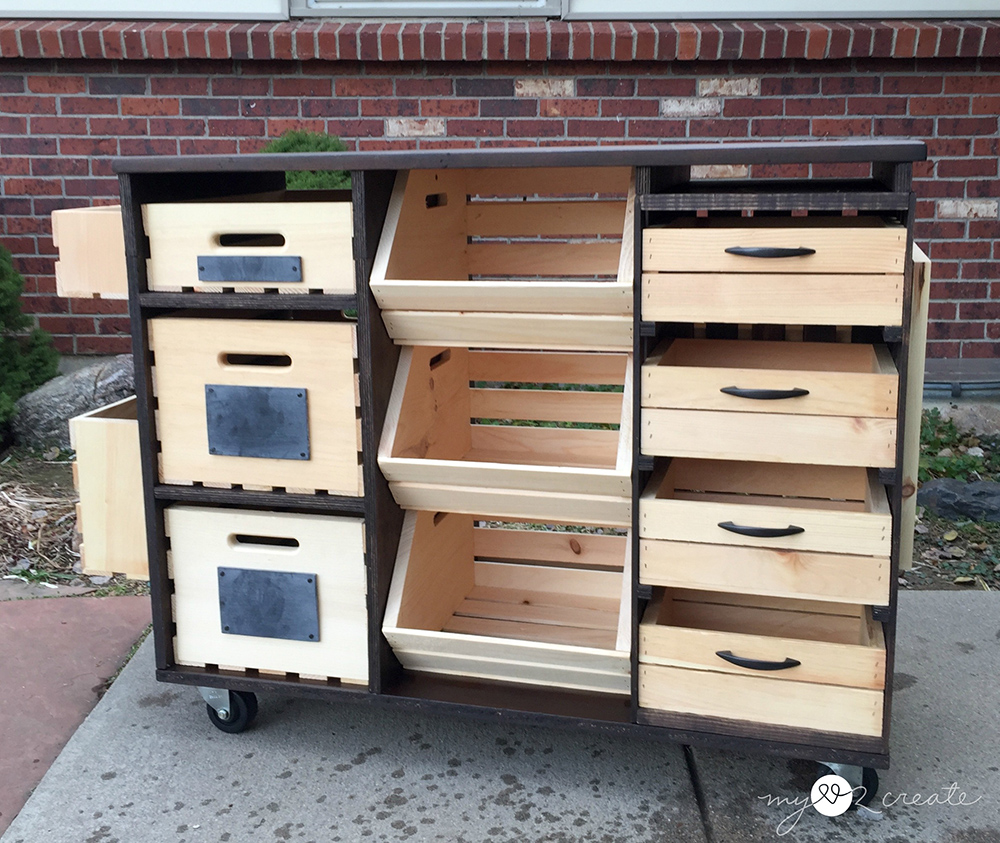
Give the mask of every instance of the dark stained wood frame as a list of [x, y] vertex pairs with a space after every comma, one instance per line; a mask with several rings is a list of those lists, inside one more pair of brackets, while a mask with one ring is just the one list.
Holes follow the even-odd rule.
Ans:
[[[640, 321], [641, 231], [650, 214], [667, 212], [807, 209], [834, 212], [846, 209], [895, 214], [908, 228], [903, 328], [882, 333], [893, 349], [900, 378], [896, 465], [901, 465], [912, 275], [912, 162], [927, 157], [924, 143], [901, 139], [878, 141], [672, 144], [628, 147], [418, 151], [118, 159], [125, 237], [152, 602], [157, 677], [160, 681], [252, 691], [270, 691], [567, 728], [577, 728], [689, 744], [882, 768], [887, 767], [897, 587], [893, 576], [890, 604], [877, 612], [885, 624], [888, 676], [883, 737], [871, 738], [640, 710], [637, 705], [637, 641], [640, 610], [650, 591], [638, 582], [638, 541], [633, 542], [632, 690], [630, 698], [513, 684], [410, 674], [402, 670], [380, 631], [403, 517], [375, 460], [398, 356], [367, 283], [397, 171], [423, 168], [636, 166], [634, 355], [637, 367], [670, 327]], [[357, 309], [365, 496], [361, 498], [168, 486], [157, 483], [157, 455], [147, 319], [160, 315], [197, 312], [215, 317], [339, 311]], [[171, 586], [167, 573], [163, 510], [169, 503], [183, 501], [222, 507], [252, 507], [365, 517], [368, 584], [370, 679], [368, 690], [317, 681], [180, 666], [174, 661]], [[155, 293], [146, 288], [148, 241], [143, 232], [141, 208], [145, 203], [231, 196], [283, 188], [285, 170], [351, 170], [357, 295]], [[847, 181], [773, 180], [689, 182], [690, 166], [704, 164], [781, 164], [872, 162], [872, 178]], [[633, 426], [633, 501], [637, 501], [654, 463], [640, 455], [639, 424]], [[888, 472], [892, 510], [900, 513], [901, 489], [896, 472]], [[899, 566], [899, 518], [893, 519], [892, 564]], [[639, 378], [632, 396], [635, 419], [639, 419]], [[633, 507], [633, 535], [638, 537], [638, 511]]]

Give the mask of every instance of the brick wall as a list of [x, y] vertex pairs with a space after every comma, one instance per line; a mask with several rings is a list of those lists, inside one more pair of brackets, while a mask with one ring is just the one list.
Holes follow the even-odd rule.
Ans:
[[931, 159], [916, 166], [917, 241], [934, 260], [929, 357], [1000, 357], [1000, 184], [998, 180], [1000, 89], [1000, 23], [794, 24], [759, 25], [506, 23], [476, 24], [93, 24], [10, 22], [0, 25], [0, 234], [27, 280], [24, 303], [65, 353], [111, 353], [129, 350], [128, 323], [122, 303], [56, 298], [49, 213], [58, 208], [116, 201], [117, 188], [110, 164], [115, 156], [251, 152], [292, 127], [336, 133], [357, 149], [476, 147], [508, 145], [642, 143], [666, 139], [704, 140], [907, 136], [927, 140]]

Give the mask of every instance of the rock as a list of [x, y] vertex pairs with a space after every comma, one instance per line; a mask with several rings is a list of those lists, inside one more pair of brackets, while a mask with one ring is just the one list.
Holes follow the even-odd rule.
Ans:
[[110, 582], [112, 578], [109, 576], [89, 576], [88, 578], [91, 584], [97, 586], [105, 585]]
[[95, 363], [71, 373], [55, 378], [18, 400], [13, 421], [14, 436], [19, 443], [38, 448], [56, 447], [69, 449], [70, 445], [68, 422], [70, 418], [125, 398], [134, 393], [133, 361], [131, 355], [118, 355]]
[[967, 449], [965, 453], [969, 456], [981, 458], [985, 456], [985, 452], [981, 447], [975, 446]]
[[979, 521], [1000, 522], [1000, 483], [989, 481], [979, 481], [971, 483], [964, 483], [956, 479], [942, 478], [924, 483], [918, 493], [918, 503], [940, 516], [950, 518], [967, 518]]
[[939, 457], [949, 458], [954, 456], [952, 449], [946, 447], [940, 450], [937, 455]]
[[952, 420], [960, 431], [971, 431], [978, 436], [988, 436], [992, 437], [1000, 435], [1000, 405], [993, 403], [971, 403], [950, 406], [942, 409], [942, 417]]

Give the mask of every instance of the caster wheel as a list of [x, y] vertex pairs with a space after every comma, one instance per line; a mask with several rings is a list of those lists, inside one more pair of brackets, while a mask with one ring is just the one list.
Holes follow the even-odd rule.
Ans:
[[214, 726], [224, 732], [233, 734], [242, 732], [250, 726], [257, 715], [258, 707], [256, 695], [250, 692], [230, 691], [230, 709], [226, 718], [222, 718], [216, 710], [210, 705], [206, 704], [208, 718]]
[[877, 772], [874, 768], [863, 768], [862, 778], [863, 794], [858, 793], [853, 804], [868, 807], [875, 798], [879, 787], [879, 778]]

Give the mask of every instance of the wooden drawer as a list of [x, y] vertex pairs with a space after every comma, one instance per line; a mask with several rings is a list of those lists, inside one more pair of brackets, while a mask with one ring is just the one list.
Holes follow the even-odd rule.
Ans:
[[744, 546], [726, 546], [704, 543], [642, 539], [639, 552], [640, 582], [653, 585], [779, 597], [878, 605], [887, 605], [890, 599], [891, 569], [888, 546], [880, 557]]
[[[654, 321], [819, 325], [901, 325], [906, 228], [871, 217], [839, 218], [689, 218], [661, 228], [643, 230], [642, 319]], [[814, 253], [792, 256], [774, 256], [805, 248]], [[726, 252], [735, 249], [744, 254]]]
[[[363, 522], [355, 518], [196, 507], [177, 505], [165, 509], [165, 530], [169, 537], [168, 574], [174, 583], [173, 609], [176, 626], [175, 653], [177, 663], [298, 674], [303, 678], [335, 678], [345, 682], [368, 683], [368, 642]], [[290, 619], [287, 607], [293, 603], [280, 578], [262, 581], [262, 586], [235, 592], [246, 604], [242, 612], [269, 617], [275, 628], [264, 635], [226, 627], [225, 607], [220, 604], [220, 577], [236, 570], [310, 578], [308, 603], [295, 591], [299, 617]], [[287, 620], [294, 627], [306, 613], [316, 613], [317, 629], [314, 640], [288, 639]]]
[[77, 528], [84, 538], [80, 548], [82, 572], [89, 575], [122, 573], [132, 579], [148, 579], [148, 563], [136, 403], [134, 396], [69, 419], [70, 442], [76, 453], [74, 475], [80, 500], [77, 506]]
[[[631, 355], [620, 353], [573, 353], [468, 350], [464, 348], [406, 347], [401, 354], [377, 459], [397, 502], [406, 509], [472, 513], [629, 526], [631, 517]], [[616, 391], [592, 391], [596, 385]]]
[[881, 626], [872, 620], [870, 610], [863, 607], [795, 601], [748, 599], [735, 595], [668, 590], [649, 606], [639, 629], [639, 705], [646, 708], [825, 731], [877, 736], [881, 734], [886, 662], [885, 644]]
[[55, 263], [56, 289], [58, 297], [128, 299], [128, 289], [122, 216], [120, 204], [58, 210], [51, 213], [53, 245], [59, 249], [59, 259]]
[[398, 344], [443, 346], [464, 345], [517, 348], [632, 350], [633, 273], [632, 178], [631, 168], [498, 168], [492, 169], [413, 170], [399, 173], [369, 282], [390, 335]]
[[630, 542], [627, 536], [516, 528], [508, 523], [499, 526], [476, 526], [473, 516], [454, 513], [410, 511], [406, 513], [382, 631], [405, 668], [418, 671], [628, 695], [631, 616]]
[[887, 467], [895, 465], [897, 372], [886, 347], [860, 344], [674, 339], [660, 346], [642, 366], [642, 450], [644, 454], [815, 464]]
[[154, 291], [190, 291], [217, 292], [229, 289], [245, 292], [259, 292], [275, 289], [283, 293], [307, 293], [313, 291], [335, 294], [353, 294], [355, 290], [351, 191], [293, 191], [267, 196], [211, 202], [149, 204], [142, 207], [144, 229], [150, 241], [150, 257], [147, 262], [148, 288]]
[[[885, 491], [874, 469], [789, 465], [690, 459], [674, 459], [655, 473], [640, 498], [640, 538], [717, 545], [730, 545], [865, 556], [888, 557], [891, 545], [891, 516]], [[759, 531], [773, 531], [775, 535], [761, 535]]]
[[[363, 494], [359, 454], [361, 447], [357, 384], [355, 375], [356, 327], [352, 323], [226, 319], [155, 318], [148, 321], [150, 346], [154, 354], [154, 387], [157, 400], [157, 431], [161, 446], [159, 471], [161, 483], [186, 484], [197, 482], [212, 486], [265, 490], [281, 487], [290, 492], [316, 492], [356, 496]], [[236, 387], [245, 391], [239, 402], [217, 408], [212, 390], [221, 385], [231, 395]], [[295, 422], [272, 401], [287, 394], [271, 390], [295, 390]], [[306, 445], [278, 455], [271, 445], [288, 440]], [[218, 429], [228, 436], [227, 447], [221, 449], [211, 444]], [[262, 449], [246, 443], [255, 436], [269, 446]]]

